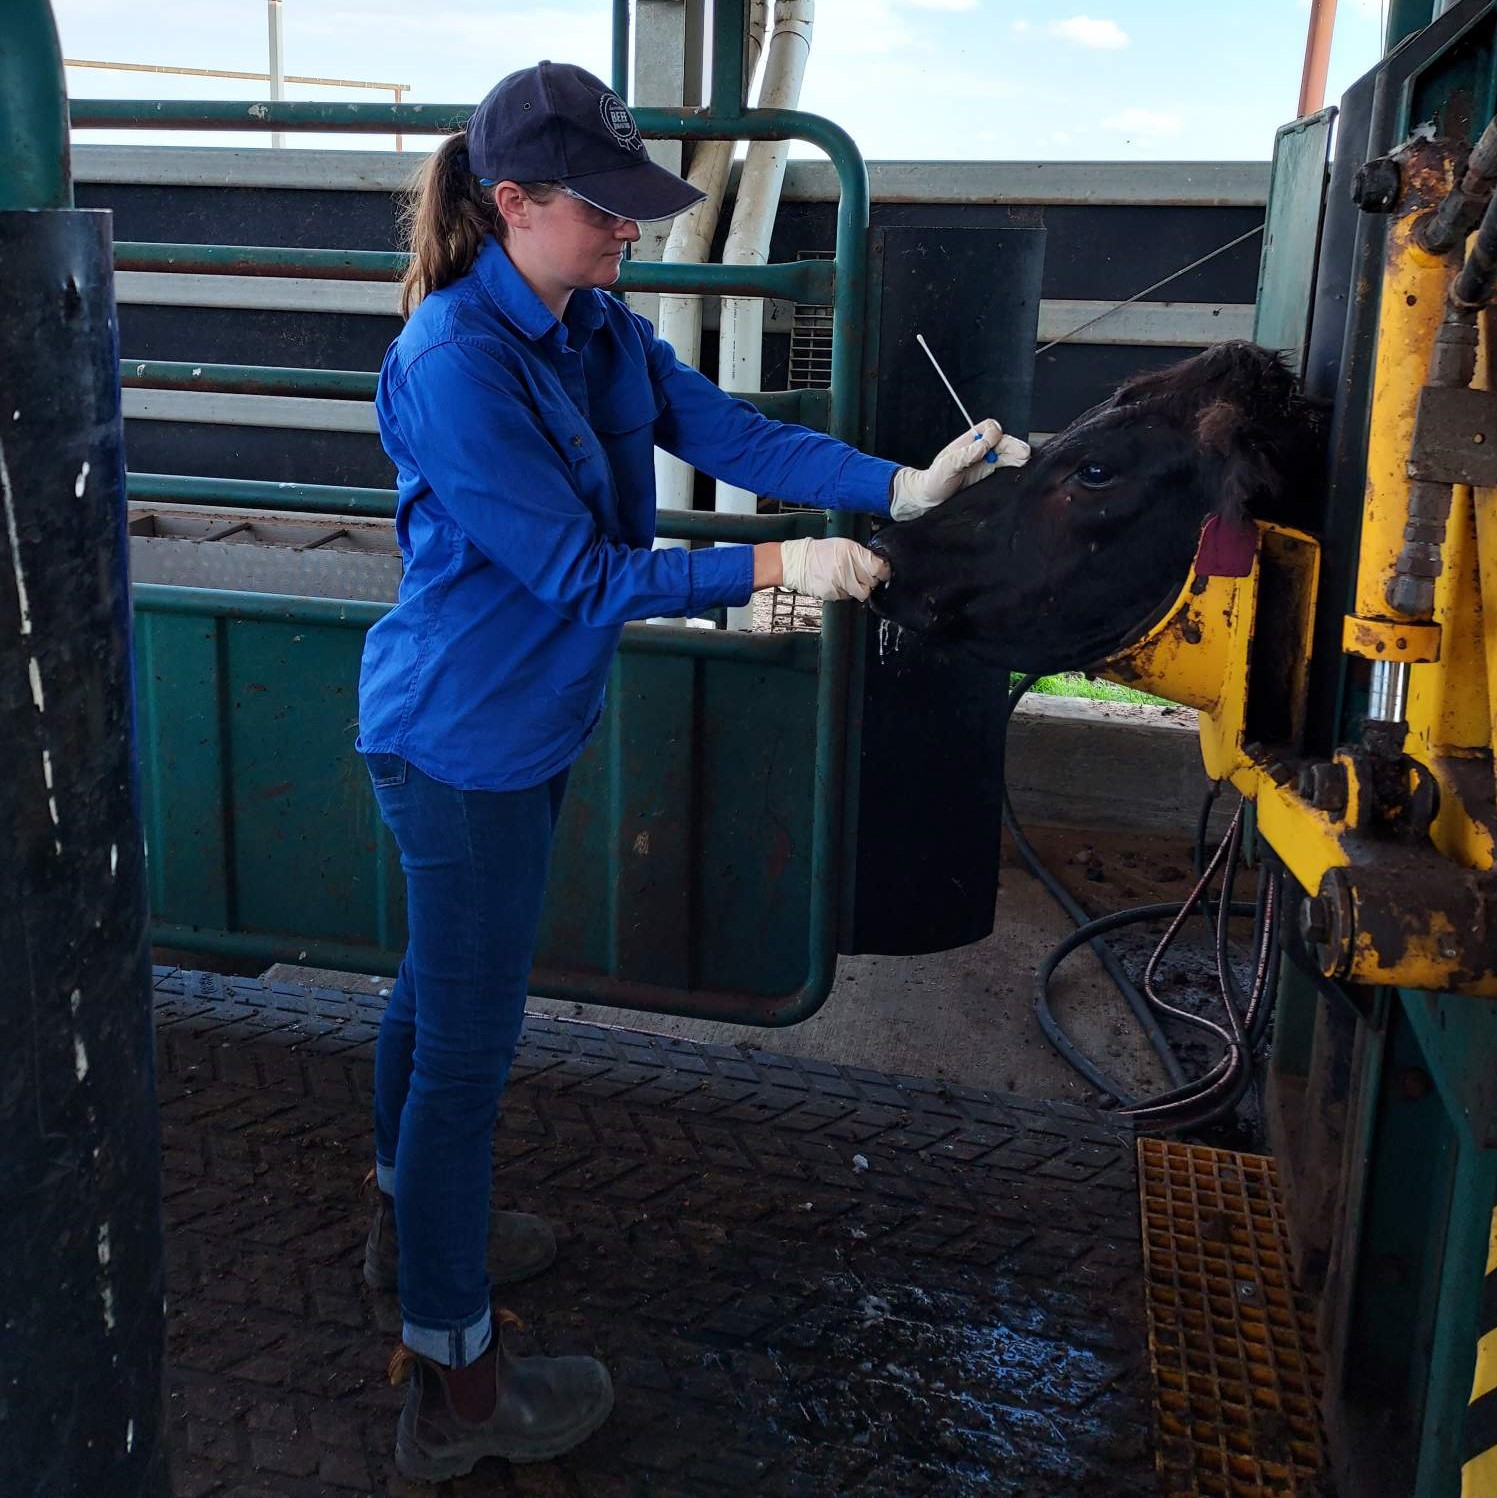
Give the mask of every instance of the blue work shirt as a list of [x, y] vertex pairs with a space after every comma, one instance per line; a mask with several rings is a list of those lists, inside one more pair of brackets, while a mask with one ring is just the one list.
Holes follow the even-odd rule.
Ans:
[[401, 755], [432, 778], [463, 789], [516, 790], [544, 782], [578, 757], [599, 717], [609, 672], [624, 622], [744, 604], [752, 592], [751, 546], [651, 550], [656, 528], [653, 446], [746, 489], [812, 505], [886, 514], [894, 465], [801, 427], [771, 421], [681, 363], [646, 321], [605, 291], [575, 291], [560, 322], [542, 303], [492, 238], [467, 276], [423, 299], [384, 359], [375, 400], [382, 441], [399, 474], [396, 533], [405, 565], [396, 605], [367, 632], [360, 687], [360, 751]]

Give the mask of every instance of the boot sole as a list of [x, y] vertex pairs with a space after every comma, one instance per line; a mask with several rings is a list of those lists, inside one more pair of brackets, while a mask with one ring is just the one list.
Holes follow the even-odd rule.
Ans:
[[[498, 1286], [513, 1284], [533, 1277], [545, 1271], [556, 1261], [557, 1247], [553, 1241], [549, 1255], [531, 1265], [518, 1267], [508, 1273], [490, 1273], [491, 1285]], [[377, 1293], [396, 1293], [398, 1286], [398, 1271], [383, 1271], [366, 1249], [363, 1268], [363, 1276], [366, 1284]]]
[[412, 1481], [433, 1484], [469, 1475], [479, 1462], [494, 1456], [515, 1466], [550, 1461], [570, 1451], [585, 1441], [605, 1423], [613, 1408], [614, 1392], [610, 1383], [605, 1401], [589, 1418], [565, 1434], [543, 1443], [521, 1442], [509, 1446], [488, 1442], [440, 1453], [429, 1453], [403, 1444], [398, 1430], [394, 1463], [401, 1476]]

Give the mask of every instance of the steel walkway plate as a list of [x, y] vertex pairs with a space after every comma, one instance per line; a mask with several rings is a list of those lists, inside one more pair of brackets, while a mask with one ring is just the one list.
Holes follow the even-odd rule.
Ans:
[[1312, 1305], [1292, 1283], [1288, 1233], [1272, 1158], [1155, 1139], [1139, 1139], [1138, 1148], [1151, 1352], [1157, 1385], [1157, 1433], [1161, 1490], [1171, 1498], [1319, 1498], [1326, 1489], [1319, 1408], [1321, 1378]]
[[[521, 1350], [597, 1352], [613, 1370], [619, 1399], [609, 1424], [577, 1452], [547, 1467], [511, 1469], [491, 1460], [445, 1492], [477, 1495], [981, 1494], [999, 1498], [1138, 1498], [1155, 1493], [1133, 1137], [1090, 1111], [731, 1048], [533, 1017], [528, 1023], [497, 1138], [496, 1201], [543, 1212], [558, 1228], [562, 1254], [550, 1272], [502, 1295], [528, 1326]], [[405, 1493], [389, 1462], [400, 1395], [382, 1377], [399, 1329], [395, 1304], [362, 1286], [360, 1181], [370, 1161], [369, 1094], [379, 999], [162, 969], [156, 979], [169, 1279], [169, 1416], [176, 1498], [320, 1498], [351, 1493]]]

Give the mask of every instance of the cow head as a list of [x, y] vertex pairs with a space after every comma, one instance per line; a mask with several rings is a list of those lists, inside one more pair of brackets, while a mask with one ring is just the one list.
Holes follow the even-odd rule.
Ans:
[[1316, 485], [1321, 464], [1321, 419], [1277, 356], [1244, 341], [1218, 345], [1169, 369], [1135, 377], [1044, 445], [1024, 469], [998, 471], [919, 519], [883, 528], [873, 544], [890, 562], [892, 578], [870, 601], [880, 616], [1023, 670], [1052, 671], [1090, 666], [1133, 639], [1158, 618], [1184, 585], [1206, 521], [1218, 515], [1224, 529], [1243, 526], [1252, 516], [1304, 524], [1285, 504]]

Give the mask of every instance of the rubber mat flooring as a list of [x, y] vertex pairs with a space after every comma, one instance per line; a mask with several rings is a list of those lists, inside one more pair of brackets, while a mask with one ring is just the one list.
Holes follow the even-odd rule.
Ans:
[[531, 1017], [496, 1137], [496, 1203], [542, 1212], [557, 1227], [562, 1252], [550, 1272], [501, 1296], [527, 1323], [516, 1351], [595, 1352], [611, 1369], [619, 1396], [610, 1422], [579, 1450], [550, 1465], [512, 1468], [494, 1460], [436, 1491], [393, 1476], [393, 1431], [402, 1395], [383, 1376], [400, 1327], [394, 1301], [368, 1291], [360, 1275], [376, 999], [158, 969], [156, 988], [169, 1276], [169, 1426], [176, 1498], [308, 1498], [356, 1493], [486, 1495], [992, 1495], [996, 1498], [1127, 1498], [1156, 1492], [1133, 1137], [1086, 1110], [635, 1032]]

